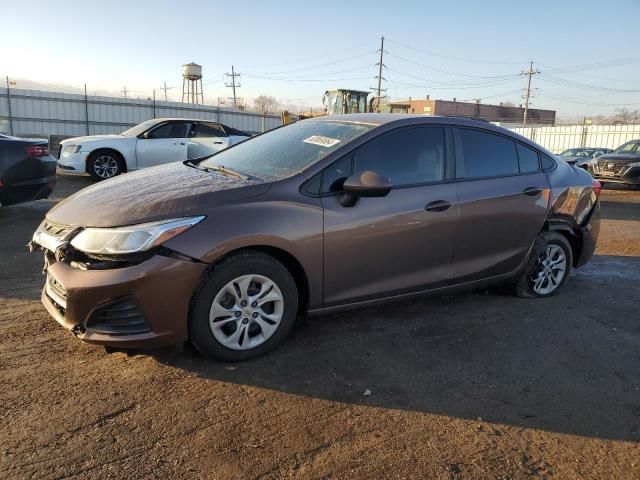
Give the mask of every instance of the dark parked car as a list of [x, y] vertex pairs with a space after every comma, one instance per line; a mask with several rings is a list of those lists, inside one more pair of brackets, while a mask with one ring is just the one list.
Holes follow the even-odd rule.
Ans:
[[54, 318], [83, 341], [113, 347], [148, 347], [190, 341], [204, 354], [227, 360], [241, 360], [267, 352], [284, 339], [299, 313], [316, 314], [459, 288], [470, 288], [491, 283], [509, 282], [520, 296], [545, 297], [555, 294], [565, 283], [572, 268], [582, 266], [593, 254], [599, 229], [599, 184], [581, 169], [572, 168], [529, 140], [488, 123], [458, 118], [384, 114], [357, 114], [306, 120], [270, 131], [198, 162], [173, 163], [112, 179], [85, 189], [54, 207], [35, 233], [32, 245], [44, 247], [47, 277], [41, 300]]
[[56, 180], [56, 160], [49, 155], [48, 144], [46, 140], [39, 139], [19, 138], [0, 134], [0, 207], [34, 200], [47, 198], [54, 188]]
[[624, 144], [618, 148], [612, 153], [601, 156], [597, 160], [593, 165], [593, 176], [602, 183], [619, 183], [626, 184], [631, 186], [640, 187], [640, 140], [634, 140]]
[[606, 148], [573, 148], [564, 151], [559, 154], [560, 158], [568, 163], [579, 167], [591, 172], [592, 170], [592, 165], [598, 157], [608, 153], [611, 153], [613, 150]]

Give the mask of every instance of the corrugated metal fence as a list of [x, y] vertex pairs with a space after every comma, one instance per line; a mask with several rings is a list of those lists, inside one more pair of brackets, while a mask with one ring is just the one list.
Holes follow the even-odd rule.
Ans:
[[628, 141], [640, 138], [640, 125], [569, 125], [567, 126], [541, 127], [522, 127], [509, 129], [526, 137], [555, 153], [571, 148], [584, 147], [598, 147], [614, 149]]
[[172, 117], [204, 119], [222, 123], [246, 132], [255, 133], [265, 131], [280, 125], [280, 117], [272, 115], [263, 115], [207, 105], [196, 105], [173, 102], [98, 96], [11, 88], [0, 88], [0, 133], [11, 134], [18, 136], [74, 136], [100, 134], [119, 133], [132, 126], [152, 118]]

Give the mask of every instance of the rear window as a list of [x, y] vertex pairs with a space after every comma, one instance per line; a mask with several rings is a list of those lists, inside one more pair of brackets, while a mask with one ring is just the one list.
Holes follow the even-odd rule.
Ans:
[[478, 130], [468, 129], [459, 129], [460, 140], [464, 162], [464, 178], [477, 178], [501, 176], [518, 174], [519, 168], [515, 142], [499, 135]]

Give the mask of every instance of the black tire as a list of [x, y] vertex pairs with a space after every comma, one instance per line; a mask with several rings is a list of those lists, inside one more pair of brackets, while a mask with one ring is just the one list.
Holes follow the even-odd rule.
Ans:
[[[573, 252], [571, 246], [566, 237], [559, 233], [555, 232], [543, 232], [537, 236], [531, 251], [527, 264], [514, 283], [515, 294], [520, 297], [527, 298], [542, 298], [556, 295], [565, 285], [569, 277], [573, 263]], [[553, 245], [559, 246], [563, 250], [566, 260], [566, 267], [564, 275], [558, 285], [552, 292], [543, 294], [536, 292], [533, 287], [532, 275], [534, 275], [540, 264], [539, 262], [544, 256], [548, 246]]]
[[124, 172], [124, 161], [120, 154], [112, 150], [96, 150], [90, 154], [87, 160], [87, 171], [94, 179], [99, 181], [114, 177]]
[[[194, 295], [192, 300], [189, 319], [189, 330], [190, 340], [194, 347], [205, 356], [224, 361], [241, 361], [260, 356], [273, 349], [287, 337], [294, 325], [298, 310], [298, 293], [295, 280], [285, 266], [272, 257], [263, 253], [254, 251], [245, 251], [231, 256], [215, 265], [208, 271]], [[275, 283], [280, 290], [284, 303], [282, 317], [276, 330], [271, 336], [258, 346], [244, 350], [234, 350], [220, 343], [213, 333], [209, 323], [209, 315], [212, 304], [217, 295], [226, 284], [243, 275], [258, 275], [266, 277]]]

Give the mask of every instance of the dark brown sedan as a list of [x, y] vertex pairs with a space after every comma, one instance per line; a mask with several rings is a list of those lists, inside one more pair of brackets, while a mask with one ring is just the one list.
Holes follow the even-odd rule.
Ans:
[[526, 139], [491, 124], [459, 118], [362, 114], [307, 120], [268, 132], [200, 161], [170, 164], [124, 175], [84, 189], [53, 208], [34, 235], [33, 245], [45, 250], [46, 281], [41, 300], [54, 318], [82, 340], [112, 348], [151, 347], [191, 341], [202, 353], [224, 360], [240, 360], [266, 353], [286, 337], [299, 314], [313, 314], [407, 298], [425, 293], [501, 282], [511, 284], [518, 296], [543, 297], [555, 294], [568, 279], [570, 271], [588, 261], [594, 250], [599, 228], [599, 185], [584, 171], [557, 161], [550, 153]]

